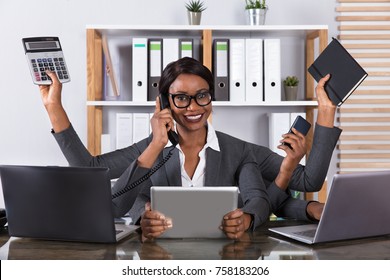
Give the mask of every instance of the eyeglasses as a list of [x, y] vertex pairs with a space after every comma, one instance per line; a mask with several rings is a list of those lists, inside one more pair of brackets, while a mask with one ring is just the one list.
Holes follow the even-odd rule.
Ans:
[[211, 93], [208, 91], [204, 91], [206, 92], [200, 92], [193, 96], [192, 96], [185, 94], [180, 93], [178, 94], [173, 94], [169, 93], [169, 94], [172, 98], [174, 105], [178, 108], [186, 108], [191, 104], [191, 100], [194, 99], [196, 103], [200, 106], [205, 106], [211, 103], [212, 99]]

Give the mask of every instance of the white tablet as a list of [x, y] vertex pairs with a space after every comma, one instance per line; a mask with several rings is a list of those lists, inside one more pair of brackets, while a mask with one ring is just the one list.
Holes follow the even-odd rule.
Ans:
[[238, 200], [238, 187], [233, 186], [213, 187], [205, 187], [193, 188], [177, 186], [164, 187], [160, 186], [151, 187], [151, 205], [152, 209], [161, 212], [167, 217], [171, 218], [174, 226], [159, 237], [164, 238], [225, 238], [226, 236], [219, 228], [224, 215], [237, 208]]

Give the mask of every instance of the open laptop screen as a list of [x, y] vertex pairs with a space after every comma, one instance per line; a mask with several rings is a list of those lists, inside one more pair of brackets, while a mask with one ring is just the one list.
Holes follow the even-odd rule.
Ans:
[[3, 166], [0, 169], [4, 198], [8, 222], [8, 228], [10, 236], [73, 241], [100, 242], [116, 242], [116, 236], [111, 196], [111, 187], [107, 168], [73, 167], [16, 166]]

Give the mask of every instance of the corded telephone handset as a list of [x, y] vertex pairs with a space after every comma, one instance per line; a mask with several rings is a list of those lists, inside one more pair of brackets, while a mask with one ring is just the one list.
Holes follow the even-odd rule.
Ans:
[[0, 227], [4, 227], [7, 222], [6, 211], [4, 208], [0, 208]]
[[[172, 152], [175, 147], [179, 142], [179, 138], [177, 134], [177, 133], [172, 130], [171, 130], [166, 133], [168, 133], [168, 137], [173, 146], [171, 148], [169, 151], [168, 155], [160, 162], [155, 166], [151, 169], [150, 169], [148, 173], [123, 189], [113, 194], [112, 195], [112, 199], [116, 198], [126, 193], [140, 184], [145, 181], [149, 178], [168, 161], [172, 155]], [[169, 107], [169, 101], [166, 95], [161, 94], [159, 95], [160, 101], [160, 106], [161, 110], [165, 108]]]
[[[168, 107], [168, 108], [170, 107], [168, 97], [169, 96], [162, 94], [159, 95], [160, 101], [160, 106], [161, 110], [162, 110]], [[171, 130], [166, 133], [168, 133], [168, 137], [173, 146], [175, 146], [178, 144], [179, 140], [177, 133], [172, 130]]]

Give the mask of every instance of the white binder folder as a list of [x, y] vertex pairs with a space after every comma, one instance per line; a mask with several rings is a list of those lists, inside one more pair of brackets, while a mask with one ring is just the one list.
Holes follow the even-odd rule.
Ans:
[[141, 140], [148, 137], [150, 132], [150, 114], [148, 113], [133, 113], [133, 143], [136, 143]]
[[194, 58], [194, 52], [193, 39], [191, 38], [183, 38], [179, 40], [179, 58], [188, 57]]
[[269, 119], [269, 148], [273, 151], [284, 157], [287, 154], [282, 150], [277, 148], [277, 146], [281, 144], [279, 140], [282, 140], [282, 135], [288, 132], [290, 128], [290, 113], [271, 113], [268, 115]]
[[113, 149], [111, 147], [111, 135], [109, 134], [102, 134], [101, 137], [101, 154], [107, 153], [113, 151]]
[[158, 88], [162, 70], [162, 39], [148, 39], [148, 55], [149, 53], [148, 60], [148, 101], [155, 101], [159, 93]]
[[280, 39], [264, 39], [264, 101], [269, 103], [281, 101], [281, 60]]
[[133, 88], [132, 97], [132, 101], [140, 101], [142, 102], [147, 101], [147, 79], [148, 75], [147, 70], [148, 61], [147, 46], [147, 38], [133, 38], [132, 52], [132, 73], [133, 83], [132, 90]]
[[229, 64], [230, 62], [229, 69], [229, 81], [230, 97], [230, 101], [237, 102], [245, 102], [245, 59], [246, 61], [245, 54], [245, 39], [229, 39], [229, 50], [230, 48], [229, 57]]
[[257, 38], [247, 38], [245, 43], [246, 71], [245, 77], [246, 83], [246, 96], [245, 98], [247, 102], [255, 102], [255, 103], [263, 101], [263, 39]]
[[170, 62], [175, 61], [179, 59], [179, 39], [177, 38], [164, 38], [163, 41], [163, 69], [165, 69], [165, 68]]
[[213, 70], [215, 82], [215, 97], [216, 101], [229, 101], [229, 39], [214, 39], [213, 52], [214, 53], [213, 60], [214, 58], [213, 65]]
[[116, 149], [119, 149], [127, 147], [133, 144], [133, 117], [132, 113], [117, 113], [116, 116]]

